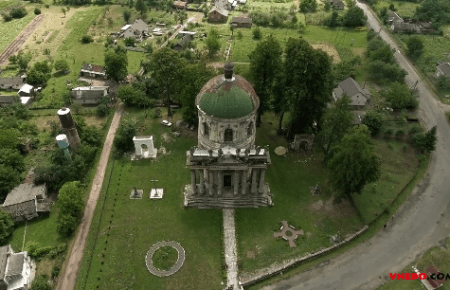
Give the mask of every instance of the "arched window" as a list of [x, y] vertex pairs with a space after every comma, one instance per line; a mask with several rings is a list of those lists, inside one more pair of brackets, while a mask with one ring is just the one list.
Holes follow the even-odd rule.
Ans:
[[232, 142], [233, 140], [233, 130], [229, 128], [225, 130], [224, 137], [224, 141], [227, 142]]
[[207, 123], [203, 123], [203, 131], [205, 136], [209, 136], [209, 127]]
[[253, 131], [253, 122], [250, 122], [250, 123], [247, 128], [247, 137], [250, 137], [252, 135]]

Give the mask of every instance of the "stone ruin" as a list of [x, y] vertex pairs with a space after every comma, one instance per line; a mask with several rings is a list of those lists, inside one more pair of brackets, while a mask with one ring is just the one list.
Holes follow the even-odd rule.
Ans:
[[154, 141], [153, 136], [134, 136], [133, 139], [134, 144], [135, 148], [135, 155], [136, 159], [145, 158], [156, 158], [157, 154], [157, 151], [154, 146]]

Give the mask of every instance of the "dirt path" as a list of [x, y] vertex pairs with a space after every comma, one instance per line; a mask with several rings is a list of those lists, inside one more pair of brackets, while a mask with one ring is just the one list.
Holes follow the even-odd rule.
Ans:
[[32, 22], [20, 33], [8, 47], [4, 50], [0, 56], [0, 65], [4, 65], [7, 61], [9, 56], [15, 54], [21, 49], [23, 45], [38, 26], [39, 26], [46, 16], [41, 14], [34, 18]]
[[120, 122], [123, 111], [123, 105], [122, 103], [116, 111], [106, 138], [91, 189], [88, 202], [85, 209], [83, 218], [70, 253], [70, 255], [65, 264], [64, 270], [58, 281], [57, 290], [72, 290], [74, 289], [77, 276], [83, 255], [86, 242], [94, 212], [101, 190], [110, 154], [112, 147], [115, 134]]

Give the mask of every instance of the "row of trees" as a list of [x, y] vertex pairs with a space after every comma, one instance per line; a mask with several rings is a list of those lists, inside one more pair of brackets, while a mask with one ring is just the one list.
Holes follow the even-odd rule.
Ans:
[[324, 23], [326, 26], [333, 27], [343, 26], [348, 27], [357, 27], [366, 25], [367, 18], [364, 13], [362, 9], [356, 6], [353, 6], [347, 10], [344, 14], [340, 15], [336, 10], [332, 12], [331, 16], [325, 19]]

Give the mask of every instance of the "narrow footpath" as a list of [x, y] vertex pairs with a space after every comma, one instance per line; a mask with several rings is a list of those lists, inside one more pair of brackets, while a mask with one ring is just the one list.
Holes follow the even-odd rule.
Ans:
[[101, 191], [104, 178], [115, 135], [123, 113], [123, 104], [120, 104], [115, 113], [103, 147], [100, 159], [92, 185], [88, 201], [86, 205], [83, 218], [76, 235], [74, 243], [71, 250], [70, 255], [65, 264], [63, 272], [58, 281], [57, 290], [73, 290], [75, 286], [76, 280], [83, 256], [86, 242], [96, 205]]

